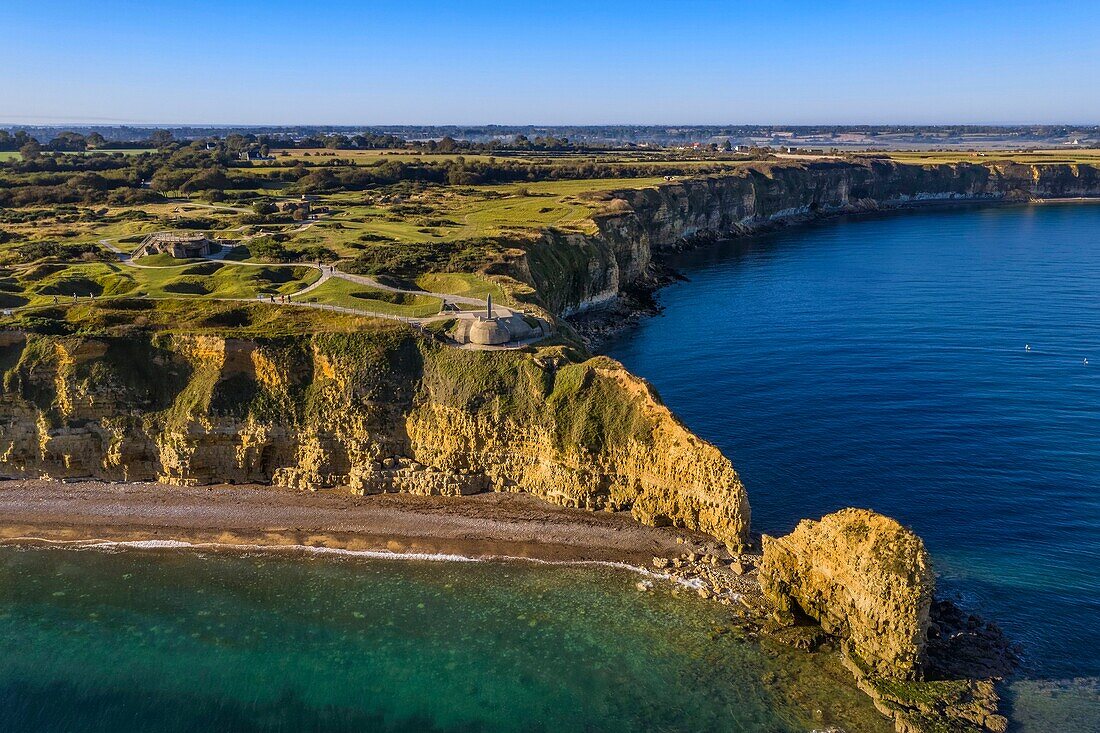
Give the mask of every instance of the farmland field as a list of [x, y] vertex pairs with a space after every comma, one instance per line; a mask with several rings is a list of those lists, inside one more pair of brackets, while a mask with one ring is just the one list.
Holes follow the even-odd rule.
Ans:
[[967, 162], [979, 164], [985, 164], [1000, 161], [1007, 161], [1024, 164], [1100, 164], [1100, 149], [1093, 149], [1068, 147], [1064, 149], [1036, 150], [1014, 150], [1008, 151], [984, 150], [980, 152], [956, 150], [950, 151], [901, 151], [885, 153], [862, 153], [861, 157], [886, 157], [902, 163], [917, 164], [933, 164]]
[[[291, 296], [318, 281], [321, 265], [425, 294], [388, 292], [336, 277], [306, 292], [299, 300], [404, 318], [436, 315], [444, 294], [466, 299], [463, 309], [492, 295], [496, 303], [520, 306], [529, 303], [530, 286], [499, 274], [509, 270], [502, 266], [547, 231], [594, 234], [595, 216], [612, 204], [611, 191], [659, 187], [693, 175], [731, 175], [747, 165], [747, 157], [708, 149], [637, 149], [560, 152], [529, 150], [429, 153], [422, 149], [386, 150], [274, 149], [274, 161], [246, 162], [223, 142], [174, 143], [132, 161], [125, 156], [142, 151], [134, 147], [108, 159], [46, 153], [35, 163], [8, 164], [18, 153], [0, 155], [0, 302], [6, 308], [69, 305], [83, 298], [208, 299], [249, 299]], [[168, 230], [202, 233], [223, 245], [224, 257], [214, 262], [178, 261], [164, 253], [139, 259], [135, 268], [121, 261], [150, 233]], [[1016, 152], [896, 152], [888, 156], [905, 163], [977, 162], [1100, 162], [1100, 150], [1069, 149]]]
[[[108, 149], [81, 151], [68, 151], [61, 153], [65, 155], [76, 155], [87, 156], [97, 154], [107, 154], [105, 155], [119, 154], [128, 156], [142, 153], [153, 152], [150, 148], [128, 148], [126, 149]], [[0, 162], [4, 162], [21, 159], [21, 155], [19, 151], [0, 151]]]

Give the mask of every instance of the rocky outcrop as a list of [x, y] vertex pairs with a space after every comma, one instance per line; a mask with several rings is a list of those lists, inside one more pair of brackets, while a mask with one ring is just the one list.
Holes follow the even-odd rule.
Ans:
[[565, 505], [630, 512], [642, 523], [671, 524], [708, 532], [735, 548], [746, 541], [750, 516], [744, 489], [731, 464], [717, 449], [691, 434], [664, 406], [648, 384], [606, 357], [582, 360], [558, 347], [536, 351], [469, 352], [446, 347], [409, 329], [393, 328], [367, 333], [321, 333], [273, 339], [236, 339], [210, 335], [149, 334], [87, 337], [5, 333], [0, 341], [4, 388], [0, 401], [0, 472], [10, 475], [165, 481], [169, 483], [268, 482], [307, 488], [344, 485], [365, 493], [399, 491], [423, 494], [464, 494], [488, 490], [528, 492]]
[[824, 630], [847, 641], [853, 654], [878, 674], [888, 678], [915, 679], [921, 675], [934, 590], [934, 578], [929, 558], [920, 538], [894, 520], [867, 510], [847, 509], [825, 516], [819, 521], [803, 520], [792, 533], [781, 538], [764, 537], [760, 577], [762, 590], [784, 618], [792, 622], [802, 613], [820, 624]]
[[865, 162], [828, 162], [749, 165], [733, 173], [690, 179], [643, 189], [628, 189], [608, 193], [605, 211], [593, 217], [596, 233], [588, 234], [547, 231], [514, 265], [512, 275], [532, 285], [545, 307], [556, 313], [568, 315], [614, 301], [618, 294], [646, 281], [655, 259], [692, 243], [749, 234], [782, 223], [804, 221], [820, 216], [907, 207], [934, 202], [981, 202], [1024, 201], [1035, 198], [1100, 197], [1100, 169], [1090, 165], [950, 164], [920, 166], [874, 160]]
[[1004, 733], [1008, 720], [1000, 714], [996, 683], [1011, 672], [1016, 662], [1015, 652], [1001, 631], [945, 601], [933, 602], [934, 577], [921, 539], [892, 519], [867, 510], [845, 509], [815, 521], [803, 520], [792, 533], [779, 539], [765, 536], [759, 575], [761, 591], [774, 612], [768, 626], [774, 639], [798, 646], [818, 644], [821, 631], [840, 638], [843, 664], [853, 673], [858, 687], [871, 697], [877, 709], [892, 720], [898, 733]]
[[902, 681], [878, 675], [858, 658], [846, 649], [841, 661], [853, 675], [859, 689], [868, 695], [878, 710], [893, 721], [897, 733], [1004, 733], [1008, 727], [1008, 720], [998, 712], [1000, 699], [993, 679], [965, 677], [919, 681]]

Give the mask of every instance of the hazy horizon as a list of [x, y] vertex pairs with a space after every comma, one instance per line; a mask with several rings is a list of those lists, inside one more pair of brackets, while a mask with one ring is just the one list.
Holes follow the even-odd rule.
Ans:
[[662, 128], [761, 127], [782, 128], [844, 127], [848, 128], [869, 127], [1028, 127], [1033, 126], [1098, 127], [1100, 122], [1065, 120], [1042, 122], [1033, 121], [1013, 122], [992, 121], [984, 122], [934, 122], [922, 123], [901, 121], [887, 122], [826, 122], [812, 123], [736, 121], [702, 123], [687, 121], [646, 123], [633, 121], [579, 123], [575, 122], [520, 122], [506, 123], [494, 121], [478, 122], [427, 122], [415, 121], [346, 123], [316, 122], [245, 123], [189, 121], [140, 121], [128, 120], [106, 121], [83, 119], [45, 119], [35, 120], [12, 120], [0, 119], [0, 128], [19, 127], [125, 127], [148, 128], [218, 128], [233, 129], [258, 128], [329, 127], [333, 128], [466, 127], [472, 128], [489, 127], [552, 129], [570, 127], [647, 127]]
[[11, 125], [112, 125], [337, 126], [533, 124], [528, 120], [557, 120], [539, 125], [767, 125], [1100, 124], [1100, 95], [1083, 93], [1083, 84], [1100, 73], [1100, 39], [1081, 30], [1100, 25], [1100, 5], [977, 1], [964, 4], [935, 0], [918, 7], [886, 7], [845, 0], [823, 6], [806, 0], [788, 0], [763, 8], [751, 3], [685, 2], [674, 5], [566, 0], [551, 7], [511, 7], [477, 0], [459, 5], [439, 2], [363, 3], [326, 0], [307, 6], [282, 0], [232, 2], [164, 0], [153, 5], [124, 0], [88, 13], [84, 2], [15, 2], [5, 9], [6, 31], [0, 62], [16, 70], [0, 93], [0, 122]]

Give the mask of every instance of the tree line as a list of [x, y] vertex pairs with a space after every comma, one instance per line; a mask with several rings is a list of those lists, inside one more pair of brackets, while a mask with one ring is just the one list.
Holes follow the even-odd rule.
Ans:
[[287, 194], [328, 193], [384, 186], [405, 182], [428, 185], [474, 185], [571, 179], [622, 178], [714, 172], [723, 169], [720, 160], [711, 165], [680, 165], [674, 162], [618, 161], [613, 166], [588, 159], [465, 158], [462, 154], [443, 159], [389, 158], [363, 165], [337, 159], [316, 164], [300, 161], [289, 167], [256, 167], [240, 161], [239, 152], [258, 142], [245, 136], [230, 136], [218, 141], [181, 142], [164, 140], [158, 148], [131, 155], [103, 154], [72, 155], [55, 151], [40, 151], [0, 165], [0, 208], [76, 204], [132, 205], [162, 200], [166, 197], [198, 195], [210, 201], [251, 201], [257, 197], [256, 191], [271, 187]]

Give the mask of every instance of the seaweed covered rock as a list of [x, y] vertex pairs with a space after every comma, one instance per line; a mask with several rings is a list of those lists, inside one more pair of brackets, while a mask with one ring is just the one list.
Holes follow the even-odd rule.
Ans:
[[929, 614], [934, 592], [934, 578], [927, 552], [920, 538], [891, 518], [867, 510], [847, 509], [823, 517], [820, 521], [803, 520], [792, 533], [781, 538], [764, 537], [760, 580], [765, 596], [776, 606], [780, 619], [792, 623], [802, 614], [818, 622], [826, 631], [847, 640], [848, 648], [878, 674], [892, 679], [913, 679], [920, 676], [929, 624]]

